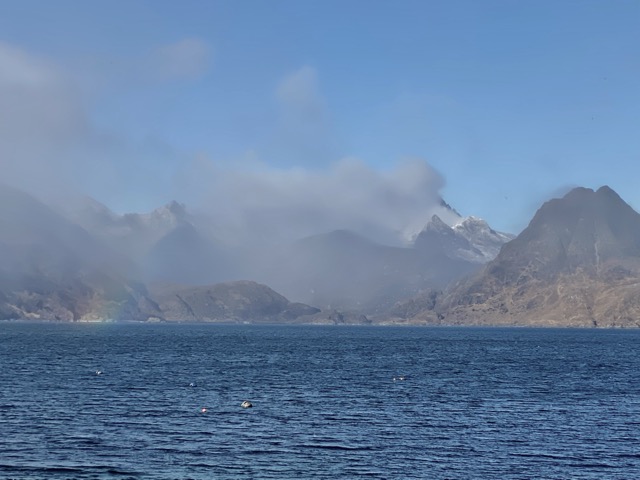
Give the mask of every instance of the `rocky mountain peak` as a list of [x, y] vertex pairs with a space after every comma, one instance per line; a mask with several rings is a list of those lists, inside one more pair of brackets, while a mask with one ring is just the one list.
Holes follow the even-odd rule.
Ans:
[[482, 253], [473, 247], [469, 241], [464, 236], [457, 234], [455, 230], [448, 225], [443, 221], [437, 215], [433, 215], [431, 220], [417, 237], [414, 243], [414, 248], [432, 255], [444, 255], [453, 259], [462, 259], [476, 263], [474, 259], [481, 257]]
[[580, 187], [572, 190], [562, 198], [548, 201], [538, 211], [526, 229], [510, 244], [504, 248], [504, 254], [498, 260], [504, 264], [510, 265], [509, 270], [521, 269], [527, 266], [529, 270], [540, 275], [554, 274], [564, 270], [585, 269], [596, 267], [609, 260], [620, 259], [630, 256], [635, 257], [640, 255], [640, 216], [609, 187], [602, 187], [596, 191]]
[[164, 206], [160, 208], [155, 211], [158, 215], [165, 216], [169, 216], [174, 217], [180, 219], [186, 218], [187, 214], [186, 207], [185, 205], [174, 200]]
[[486, 263], [497, 255], [502, 245], [512, 239], [512, 235], [497, 232], [490, 227], [487, 222], [477, 217], [466, 217], [452, 227], [447, 224], [437, 215], [433, 215], [431, 220], [417, 237], [414, 243], [414, 247], [421, 250], [428, 250], [444, 252], [449, 258], [460, 259], [474, 263]]
[[474, 216], [470, 216], [463, 219], [463, 221], [453, 226], [455, 233], [465, 238], [477, 249], [482, 253], [482, 261], [486, 262], [496, 257], [504, 244], [516, 237], [514, 235], [493, 230], [485, 220]]
[[123, 220], [128, 224], [132, 226], [137, 226], [166, 232], [181, 224], [189, 221], [189, 214], [187, 213], [185, 205], [173, 201], [146, 214], [131, 213], [123, 215]]
[[450, 205], [442, 198], [440, 198], [440, 203], [439, 201], [440, 207], [441, 207], [457, 216], [457, 217], [461, 217], [461, 216], [457, 210]]
[[508, 323], [591, 326], [639, 324], [640, 304], [637, 300], [640, 283], [640, 216], [609, 187], [602, 187], [596, 191], [586, 188], [575, 188], [563, 197], [548, 201], [539, 209], [525, 230], [512, 241], [504, 245], [498, 256], [477, 276], [460, 283], [440, 302], [439, 309], [447, 314], [451, 322]]
[[464, 219], [453, 227], [453, 228], [461, 232], [465, 232], [474, 233], [480, 231], [488, 230], [493, 231], [485, 220], [474, 216], [470, 216], [463, 218]]
[[445, 223], [438, 215], [434, 214], [430, 220], [425, 227], [426, 232], [427, 231], [444, 232], [448, 233], [452, 230], [450, 226]]

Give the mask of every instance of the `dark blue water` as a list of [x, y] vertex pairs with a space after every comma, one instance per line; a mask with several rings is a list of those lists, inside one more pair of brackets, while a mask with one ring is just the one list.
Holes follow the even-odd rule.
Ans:
[[[302, 478], [447, 479], [640, 479], [640, 331], [434, 328], [198, 326], [188, 325], [37, 325], [0, 323], [0, 478], [149, 479], [297, 479]], [[246, 410], [239, 405], [249, 399], [255, 407]]]

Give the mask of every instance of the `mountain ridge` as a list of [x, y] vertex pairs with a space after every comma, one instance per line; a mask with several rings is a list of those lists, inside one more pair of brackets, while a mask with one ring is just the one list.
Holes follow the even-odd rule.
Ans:
[[[607, 185], [595, 190], [579, 186], [560, 198], [550, 199], [540, 207], [527, 226], [515, 239], [494, 229], [477, 217], [460, 217], [451, 226], [434, 214], [412, 245], [403, 247], [379, 244], [355, 232], [343, 229], [307, 237], [283, 248], [278, 255], [266, 248], [246, 255], [246, 274], [223, 282], [209, 280], [225, 275], [222, 259], [233, 261], [244, 252], [215, 251], [211, 238], [183, 205], [173, 202], [149, 214], [117, 216], [99, 204], [89, 205], [98, 219], [130, 225], [151, 225], [158, 237], [150, 246], [154, 262], [166, 270], [166, 281], [184, 280], [198, 269], [207, 275], [195, 284], [175, 286], [170, 298], [191, 298], [186, 303], [167, 305], [167, 292], [150, 291], [141, 281], [130, 260], [107, 242], [61, 216], [31, 196], [7, 187], [0, 188], [0, 314], [4, 318], [54, 319], [64, 321], [86, 321], [104, 319], [165, 319], [167, 312], [177, 312], [195, 321], [256, 321], [261, 316], [274, 322], [369, 323], [366, 313], [377, 323], [640, 327], [640, 215]], [[271, 304], [279, 305], [277, 315], [269, 310]], [[211, 311], [201, 310], [211, 300]], [[182, 267], [185, 277], [176, 276]], [[279, 294], [265, 285], [275, 286]]]
[[497, 257], [486, 265], [477, 275], [462, 280], [444, 294], [431, 312], [423, 311], [417, 318], [433, 320], [436, 313], [447, 323], [589, 326], [640, 326], [640, 216], [607, 185], [595, 191], [581, 187], [574, 189], [560, 199], [553, 199], [543, 204], [523, 232], [510, 242], [504, 245]]

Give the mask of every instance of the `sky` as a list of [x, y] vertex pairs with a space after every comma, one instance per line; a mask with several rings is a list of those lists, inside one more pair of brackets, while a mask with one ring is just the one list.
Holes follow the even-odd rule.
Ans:
[[461, 214], [483, 217], [496, 229], [518, 234], [542, 202], [575, 186], [598, 187], [607, 183], [638, 211], [640, 201], [640, 0], [477, 1], [285, 0], [256, 1], [0, 0], [0, 180], [28, 189], [54, 192], [77, 191], [89, 194], [118, 212], [148, 211], [174, 199], [227, 216], [284, 211], [288, 218], [325, 218], [327, 227], [348, 227], [350, 221], [371, 224], [377, 215], [386, 228], [418, 229], [428, 218], [439, 194]]

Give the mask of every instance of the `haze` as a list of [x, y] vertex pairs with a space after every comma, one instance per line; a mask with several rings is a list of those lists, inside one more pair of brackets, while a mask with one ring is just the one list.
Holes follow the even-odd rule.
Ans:
[[174, 200], [185, 204], [191, 214], [209, 218], [217, 240], [225, 244], [282, 244], [337, 229], [349, 229], [383, 244], [400, 245], [415, 236], [435, 213], [448, 216], [439, 205], [442, 197], [463, 215], [483, 217], [496, 229], [516, 233], [523, 228], [540, 201], [568, 185], [611, 185], [635, 207], [640, 205], [635, 182], [639, 164], [640, 39], [638, 2], [396, 2], [161, 2], [3, 1], [0, 16], [0, 153], [2, 180], [57, 204], [84, 193], [119, 213], [148, 212]]

